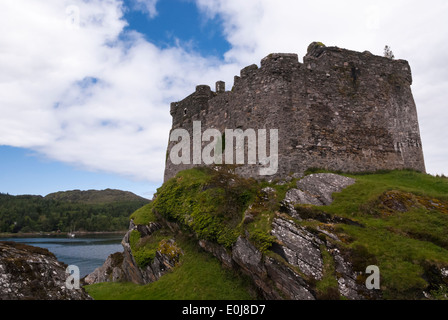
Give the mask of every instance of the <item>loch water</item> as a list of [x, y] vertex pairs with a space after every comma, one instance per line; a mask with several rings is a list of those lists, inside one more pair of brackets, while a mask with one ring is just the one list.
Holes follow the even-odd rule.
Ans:
[[13, 241], [47, 249], [55, 255], [58, 260], [68, 265], [74, 265], [78, 267], [80, 272], [80, 276], [83, 277], [94, 271], [98, 267], [102, 265], [110, 254], [117, 252], [123, 252], [121, 241], [124, 235], [116, 234], [103, 235], [93, 235], [76, 236], [75, 238], [61, 237], [40, 237], [18, 238], [14, 237], [6, 238], [0, 238], [0, 241]]

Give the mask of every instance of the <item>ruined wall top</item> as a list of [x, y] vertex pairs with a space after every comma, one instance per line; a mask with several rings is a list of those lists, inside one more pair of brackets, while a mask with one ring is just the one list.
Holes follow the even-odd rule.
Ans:
[[[360, 52], [353, 51], [336, 47], [327, 47], [319, 42], [313, 42], [308, 46], [307, 53], [303, 59], [303, 63], [299, 62], [298, 55], [294, 53], [272, 53], [260, 60], [260, 68], [255, 64], [250, 65], [241, 69], [240, 75], [234, 77], [234, 83], [232, 90], [236, 90], [241, 83], [241, 80], [256, 76], [261, 73], [265, 74], [284, 75], [300, 72], [300, 69], [304, 68], [310, 71], [321, 71], [336, 77], [341, 76], [338, 72], [337, 68], [351, 67], [354, 75], [362, 68], [366, 72], [373, 74], [378, 74], [384, 77], [392, 77], [397, 81], [404, 81], [407, 85], [412, 85], [412, 78], [411, 69], [407, 60], [396, 60], [374, 55], [368, 51]], [[222, 93], [226, 92], [226, 85], [224, 81], [216, 81], [214, 93], [208, 85], [198, 85], [195, 91], [192, 95], [200, 99], [211, 99], [215, 97], [217, 93]], [[171, 114], [173, 115], [180, 102], [174, 102], [171, 106]], [[192, 97], [188, 96], [185, 100]]]

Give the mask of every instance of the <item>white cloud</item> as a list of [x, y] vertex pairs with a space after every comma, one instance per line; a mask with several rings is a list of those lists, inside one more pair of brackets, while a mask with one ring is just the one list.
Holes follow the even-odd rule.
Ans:
[[154, 18], [158, 13], [156, 7], [158, 0], [132, 0], [134, 3], [134, 9], [140, 10], [148, 14], [150, 18]]
[[[70, 163], [92, 170], [101, 170], [158, 182], [162, 181], [166, 147], [171, 121], [168, 103], [182, 98], [193, 91], [198, 83], [206, 81], [213, 83], [220, 74], [225, 73], [226, 66], [216, 66], [216, 61], [209, 61], [192, 52], [188, 52], [179, 47], [161, 49], [146, 41], [136, 32], [121, 34], [127, 22], [122, 19], [123, 7], [120, 1], [109, 0], [75, 1], [47, 0], [43, 2], [31, 0], [7, 0], [0, 3], [0, 29], [9, 31], [0, 34], [0, 144], [29, 148], [38, 151], [52, 159]], [[77, 22], [76, 13], [79, 12], [79, 27], [73, 24]]]
[[[198, 6], [208, 18], [220, 17], [231, 48], [225, 55], [226, 62], [203, 57], [180, 44], [175, 47], [160, 49], [135, 32], [122, 33], [127, 23], [123, 18], [123, 3], [118, 0], [45, 0], [1, 0], [0, 6], [0, 144], [29, 148], [38, 151], [50, 158], [94, 170], [101, 170], [158, 182], [162, 180], [166, 147], [171, 121], [168, 103], [181, 99], [192, 92], [197, 84], [213, 85], [216, 80], [225, 80], [230, 87], [234, 75], [243, 67], [256, 62], [271, 52], [295, 52], [303, 56], [309, 43], [316, 40], [327, 44], [361, 51], [368, 50], [375, 54], [381, 54], [385, 44], [391, 45], [396, 57], [408, 60], [413, 70], [414, 80], [413, 90], [418, 109], [428, 172], [447, 174], [448, 136], [445, 129], [447, 116], [445, 104], [448, 100], [446, 64], [448, 29], [444, 20], [448, 12], [448, 4], [443, 0], [433, 0], [431, 6], [415, 1], [355, 1], [237, 0], [197, 1]], [[148, 13], [157, 14], [155, 1], [148, 1]]]

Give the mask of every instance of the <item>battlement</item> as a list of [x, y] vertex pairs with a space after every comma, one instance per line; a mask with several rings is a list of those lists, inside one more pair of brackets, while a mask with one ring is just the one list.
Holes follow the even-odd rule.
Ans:
[[298, 55], [293, 53], [272, 53], [267, 56], [261, 60], [261, 68], [268, 70], [275, 71], [281, 70], [283, 69], [292, 71], [300, 66], [299, 60], [298, 59]]
[[[367, 51], [359, 52], [328, 46], [315, 42], [309, 46], [301, 64], [296, 53], [271, 53], [260, 61], [260, 68], [255, 64], [244, 67], [236, 77], [231, 91], [226, 91], [224, 81], [216, 81], [214, 92], [208, 85], [199, 85], [192, 94], [180, 101], [171, 104], [170, 112], [173, 118], [173, 129], [181, 127], [191, 131], [193, 121], [201, 121], [203, 130], [207, 128], [225, 129], [274, 128], [279, 130], [279, 170], [275, 177], [284, 177], [292, 173], [303, 173], [307, 168], [314, 167], [352, 172], [410, 168], [420, 171], [425, 171], [417, 114], [411, 90], [412, 78], [411, 69], [407, 61], [390, 59], [374, 55]], [[194, 165], [176, 166], [167, 161], [165, 178], [169, 178], [177, 172]], [[256, 177], [257, 167], [246, 165], [240, 168], [240, 174]], [[168, 153], [173, 144], [168, 144]]]
[[353, 51], [336, 47], [326, 47], [319, 43], [313, 42], [308, 48], [307, 53], [302, 61], [308, 70], [329, 72], [336, 73], [336, 77], [344, 68], [354, 68], [358, 73], [361, 69], [365, 74], [374, 75], [378, 77], [385, 77], [392, 76], [396, 79], [399, 79], [406, 82], [406, 84], [411, 85], [412, 81], [411, 69], [407, 60], [396, 60], [374, 55], [368, 51], [360, 52]]

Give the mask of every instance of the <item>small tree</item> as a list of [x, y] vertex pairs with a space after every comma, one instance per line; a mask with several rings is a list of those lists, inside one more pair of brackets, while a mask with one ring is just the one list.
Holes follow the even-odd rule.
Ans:
[[391, 49], [387, 44], [384, 49], [384, 57], [391, 59], [394, 59], [395, 58], [393, 53]]

